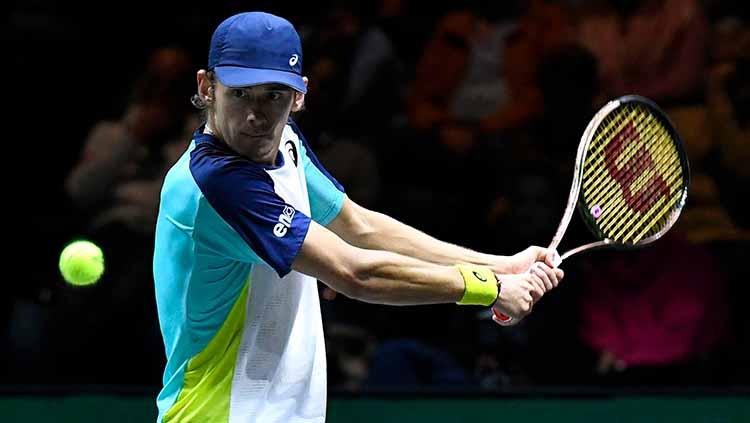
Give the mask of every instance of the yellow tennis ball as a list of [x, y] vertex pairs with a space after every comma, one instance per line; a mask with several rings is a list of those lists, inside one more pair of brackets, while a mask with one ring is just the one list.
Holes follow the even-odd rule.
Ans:
[[102, 250], [92, 242], [82, 240], [73, 242], [65, 247], [60, 256], [59, 263], [59, 268], [62, 275], [66, 282], [73, 285], [82, 286], [94, 284], [99, 280], [104, 271], [104, 259]]

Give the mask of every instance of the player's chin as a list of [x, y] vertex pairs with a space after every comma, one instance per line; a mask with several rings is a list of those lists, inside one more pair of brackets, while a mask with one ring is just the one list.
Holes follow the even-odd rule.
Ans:
[[242, 140], [243, 150], [249, 153], [248, 155], [255, 161], [259, 162], [263, 162], [267, 160], [272, 159], [275, 152], [275, 147], [273, 137], [269, 135], [258, 136], [252, 135], [246, 135], [242, 134]]

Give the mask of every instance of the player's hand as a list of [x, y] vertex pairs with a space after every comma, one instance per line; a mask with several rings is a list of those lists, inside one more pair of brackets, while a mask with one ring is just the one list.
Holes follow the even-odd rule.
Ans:
[[[527, 273], [504, 275], [498, 275], [498, 280], [502, 283], [497, 300], [493, 306], [493, 320], [500, 325], [507, 326], [516, 324], [530, 313], [535, 303], [547, 292], [557, 286], [564, 276], [564, 272], [560, 269], [550, 267], [543, 263], [535, 263]], [[512, 318], [508, 321], [504, 321], [498, 318], [498, 313]]]
[[556, 262], [558, 264], [559, 256], [556, 250], [535, 246], [531, 246], [526, 249], [514, 255], [509, 257], [509, 266], [508, 273], [516, 274], [528, 272], [534, 263], [538, 262], [542, 262], [551, 267], [556, 267]]

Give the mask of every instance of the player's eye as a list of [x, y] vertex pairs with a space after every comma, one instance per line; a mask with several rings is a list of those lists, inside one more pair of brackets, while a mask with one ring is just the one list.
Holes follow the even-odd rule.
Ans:
[[269, 91], [267, 95], [268, 99], [272, 101], [277, 101], [281, 99], [282, 97], [282, 93], [279, 91]]
[[240, 89], [232, 89], [231, 92], [232, 97], [240, 99], [242, 98], [246, 98], [247, 96], [247, 94], [244, 90]]

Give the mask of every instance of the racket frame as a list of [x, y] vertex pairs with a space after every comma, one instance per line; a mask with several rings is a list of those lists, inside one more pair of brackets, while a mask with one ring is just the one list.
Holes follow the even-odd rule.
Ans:
[[[657, 105], [647, 98], [636, 95], [626, 95], [610, 101], [603, 106], [599, 110], [590, 121], [581, 137], [576, 157], [573, 180], [570, 191], [567, 205], [562, 219], [548, 248], [556, 250], [562, 240], [577, 207], [584, 221], [591, 231], [601, 238], [602, 234], [593, 226], [588, 210], [583, 207], [584, 202], [581, 197], [581, 186], [583, 178], [583, 165], [586, 159], [589, 146], [599, 125], [612, 111], [626, 103], [638, 103], [649, 107], [656, 118], [662, 120], [663, 125], [669, 132], [675, 142], [684, 174], [685, 183], [681, 197], [673, 209], [666, 223], [656, 234], [640, 240], [635, 244], [630, 245], [616, 242], [608, 238], [582, 245], [567, 251], [561, 255], [555, 255], [554, 266], [559, 266], [565, 259], [582, 252], [610, 246], [626, 249], [634, 249], [653, 242], [658, 239], [668, 231], [677, 220], [686, 201], [690, 177], [689, 165], [681, 139], [677, 133], [668, 117]], [[513, 318], [505, 315], [496, 310], [493, 310], [495, 320], [502, 325], [512, 325]]]
[[[661, 237], [671, 228], [678, 218], [686, 202], [690, 175], [689, 165], [681, 139], [677, 133], [668, 117], [655, 103], [648, 99], [637, 95], [626, 95], [610, 101], [601, 108], [590, 121], [581, 138], [579, 145], [575, 164], [573, 181], [564, 215], [549, 246], [550, 249], [557, 249], [564, 236], [576, 208], [578, 208], [584, 221], [592, 232], [604, 239], [586, 244], [564, 252], [556, 261], [555, 265], [559, 265], [563, 260], [582, 252], [609, 246], [614, 246], [625, 249], [637, 248], [653, 242]], [[662, 121], [665, 128], [670, 134], [676, 145], [684, 175], [685, 183], [681, 197], [673, 209], [664, 226], [656, 233], [633, 244], [623, 244], [602, 236], [593, 224], [592, 217], [583, 205], [585, 203], [581, 198], [581, 187], [583, 179], [583, 165], [587, 157], [588, 148], [600, 124], [612, 111], [628, 103], [637, 103], [648, 107], [656, 118]]]

